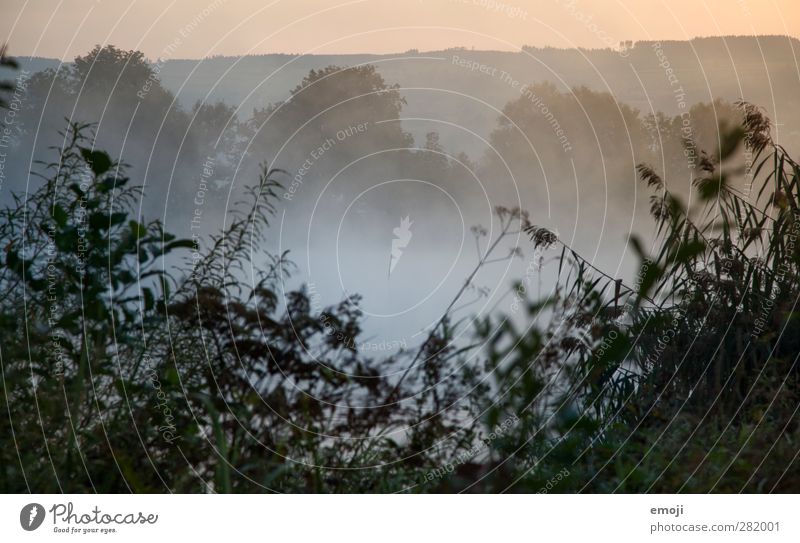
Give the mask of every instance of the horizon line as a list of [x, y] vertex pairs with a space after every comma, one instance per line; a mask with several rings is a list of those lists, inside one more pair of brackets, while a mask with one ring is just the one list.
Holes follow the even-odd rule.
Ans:
[[[552, 49], [562, 51], [618, 52], [621, 48], [605, 47], [567, 47], [552, 45], [532, 45], [524, 44], [518, 49], [485, 49], [472, 46], [453, 46], [442, 49], [419, 50], [412, 48], [402, 51], [380, 53], [376, 52], [365, 52], [305, 53], [275, 51], [271, 52], [240, 54], [232, 53], [218, 54], [202, 57], [180, 57], [163, 59], [159, 57], [152, 59], [146, 55], [145, 57], [149, 62], [160, 61], [194, 61], [225, 58], [237, 58], [271, 56], [315, 57], [338, 56], [376, 56], [376, 57], [413, 54], [418, 55], [455, 51], [466, 51], [482, 53], [507, 53], [518, 54], [527, 49], [541, 50]], [[742, 39], [786, 38], [790, 41], [800, 41], [800, 37], [787, 34], [730, 34], [726, 35], [713, 35], [697, 36], [687, 39], [658, 39], [636, 40], [620, 40], [620, 44], [630, 42], [632, 48], [644, 43], [689, 43], [699, 40], [711, 40]], [[13, 45], [6, 42], [9, 47], [6, 53], [11, 57], [17, 59], [31, 59], [56, 60], [65, 63], [71, 63], [75, 58], [63, 58], [25, 54], [17, 54], [13, 52]], [[110, 43], [101, 44], [97, 43], [92, 48], [99, 46], [103, 47], [110, 46], [125, 51], [141, 51], [137, 49], [130, 49]]]

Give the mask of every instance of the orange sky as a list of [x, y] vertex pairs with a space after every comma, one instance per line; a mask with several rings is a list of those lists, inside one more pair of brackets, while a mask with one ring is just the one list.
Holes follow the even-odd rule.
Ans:
[[257, 0], [1, 0], [0, 38], [10, 43], [10, 53], [21, 56], [32, 55], [70, 59], [99, 43], [110, 43], [128, 49], [141, 49], [150, 58], [195, 58], [218, 54], [229, 55], [277, 52], [296, 53], [401, 52], [413, 48], [426, 51], [460, 45], [484, 49], [516, 50], [520, 45], [603, 47], [624, 40], [659, 39], [685, 39], [702, 35], [759, 34], [789, 34], [797, 37], [800, 30], [800, 0]]

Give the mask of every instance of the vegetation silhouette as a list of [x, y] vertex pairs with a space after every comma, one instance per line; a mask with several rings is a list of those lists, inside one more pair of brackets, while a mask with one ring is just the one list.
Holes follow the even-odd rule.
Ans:
[[[471, 282], [467, 281], [419, 349], [374, 359], [352, 347], [362, 328], [358, 299], [315, 310], [305, 288], [283, 293], [284, 280], [294, 269], [286, 255], [265, 251], [284, 173], [266, 166], [229, 211], [232, 219], [226, 229], [199, 244], [168, 233], [160, 221], [138, 219], [137, 204], [142, 189], [130, 182], [127, 166], [100, 149], [102, 141], [91, 125], [69, 123], [39, 184], [0, 212], [0, 368], [3, 382], [0, 461], [0, 492], [538, 492], [798, 491], [800, 484], [796, 473], [799, 333], [795, 307], [799, 292], [800, 166], [770, 137], [770, 122], [758, 107], [741, 102], [741, 125], [727, 128], [716, 153], [700, 153], [694, 182], [698, 202], [689, 209], [650, 165], [639, 165], [639, 176], [653, 192], [651, 211], [658, 235], [653, 250], [636, 238], [632, 242], [642, 262], [636, 285], [607, 275], [520, 209], [496, 208], [500, 237], [519, 230], [529, 233], [533, 249], [554, 252], [559, 282], [553, 294], [542, 300], [524, 300], [528, 326], [522, 329], [501, 316], [478, 318], [473, 341], [464, 347], [453, 342], [456, 320], [452, 311]], [[476, 266], [515, 256], [493, 254], [499, 244], [478, 227], [472, 233], [488, 249]], [[742, 195], [736, 181], [751, 181], [753, 192]], [[167, 265], [167, 257], [184, 257], [183, 265]], [[113, 54], [113, 63], [137, 59]]]

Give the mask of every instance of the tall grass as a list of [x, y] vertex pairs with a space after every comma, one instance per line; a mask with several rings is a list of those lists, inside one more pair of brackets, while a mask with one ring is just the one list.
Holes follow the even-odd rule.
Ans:
[[[472, 344], [453, 343], [454, 310], [471, 284], [471, 276], [419, 348], [376, 361], [355, 350], [361, 315], [356, 299], [316, 311], [303, 289], [281, 295], [284, 278], [294, 270], [285, 255], [264, 252], [282, 172], [267, 169], [238, 205], [227, 229], [201, 245], [169, 235], [158, 221], [135, 220], [138, 189], [127, 185], [126, 167], [96, 148], [87, 126], [72, 124], [39, 186], [0, 214], [0, 367], [3, 379], [0, 490], [7, 492], [160, 491], [198, 492], [519, 491], [798, 491], [795, 471], [799, 335], [795, 306], [798, 293], [798, 166], [770, 136], [768, 119], [754, 106], [742, 103], [743, 126], [725, 132], [718, 152], [702, 155], [695, 182], [698, 201], [689, 209], [650, 166], [639, 166], [639, 174], [653, 192], [651, 211], [657, 236], [653, 252], [633, 238], [642, 265], [635, 281], [610, 277], [520, 210], [497, 209], [500, 237], [486, 242], [490, 249], [521, 228], [538, 249], [556, 251], [559, 284], [550, 298], [525, 302], [531, 322], [547, 314], [546, 324], [519, 329], [509, 320], [479, 319]], [[475, 269], [504, 258], [486, 250]], [[165, 255], [185, 256], [183, 266], [166, 266]]]

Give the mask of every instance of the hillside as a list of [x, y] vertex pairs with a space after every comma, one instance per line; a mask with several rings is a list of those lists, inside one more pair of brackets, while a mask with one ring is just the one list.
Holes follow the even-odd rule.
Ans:
[[[239, 57], [218, 57], [199, 60], [169, 59], [158, 62], [160, 80], [187, 106], [199, 100], [224, 102], [241, 106], [240, 116], [249, 117], [253, 110], [283, 100], [309, 71], [330, 65], [349, 66], [373, 63], [389, 84], [399, 84], [408, 103], [404, 110], [405, 117], [441, 119], [461, 125], [482, 135], [488, 134], [500, 110], [510, 100], [518, 96], [520, 86], [549, 80], [562, 89], [583, 85], [595, 90], [609, 90], [618, 100], [647, 112], [653, 109], [671, 114], [677, 114], [679, 98], [690, 104], [721, 98], [732, 101], [740, 98], [762, 105], [778, 124], [778, 137], [797, 142], [800, 133], [780, 133], [780, 124], [793, 125], [800, 107], [800, 41], [784, 36], [696, 38], [688, 41], [636, 42], [627, 51], [541, 48], [525, 48], [519, 53], [454, 49], [423, 52], [412, 51], [393, 55], [296, 55], [274, 54]], [[476, 152], [475, 141], [437, 126], [447, 147]], [[55, 59], [22, 58], [22, 66], [34, 72], [59, 65]], [[418, 139], [428, 127], [416, 126], [409, 128]], [[671, 80], [666, 68], [675, 71]]]

